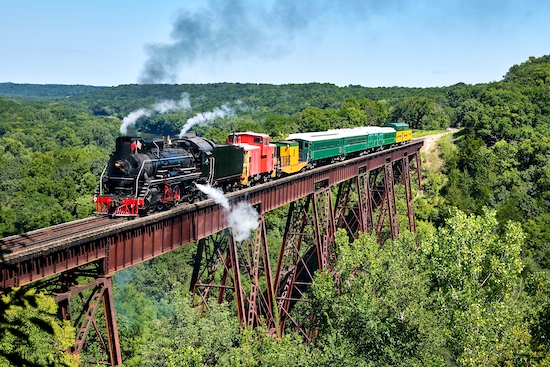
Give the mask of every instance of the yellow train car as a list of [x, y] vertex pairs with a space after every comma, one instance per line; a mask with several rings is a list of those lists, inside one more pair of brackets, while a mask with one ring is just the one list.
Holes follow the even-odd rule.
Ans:
[[408, 124], [404, 123], [387, 123], [382, 126], [387, 127], [391, 127], [395, 129], [396, 131], [396, 144], [404, 144], [411, 140], [412, 140], [412, 130], [410, 129]]
[[308, 163], [304, 161], [300, 161], [299, 147], [299, 143], [294, 141], [282, 141], [278, 142], [275, 142], [276, 148], [276, 156], [277, 160], [276, 165], [276, 169], [278, 173], [291, 174], [301, 171]]

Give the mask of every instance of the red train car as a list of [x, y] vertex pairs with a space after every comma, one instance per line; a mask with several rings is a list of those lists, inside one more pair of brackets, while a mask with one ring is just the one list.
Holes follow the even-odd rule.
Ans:
[[228, 143], [242, 147], [245, 152], [245, 157], [243, 169], [243, 178], [242, 183], [246, 185], [252, 180], [259, 181], [266, 177], [275, 177], [276, 173], [274, 163], [274, 158], [276, 145], [271, 143], [269, 135], [250, 132], [244, 132], [240, 133], [234, 133], [228, 136]]

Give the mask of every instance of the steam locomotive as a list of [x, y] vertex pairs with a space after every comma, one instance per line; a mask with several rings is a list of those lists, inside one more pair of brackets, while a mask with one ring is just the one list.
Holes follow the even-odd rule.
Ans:
[[162, 210], [183, 202], [192, 203], [203, 198], [195, 183], [208, 184], [221, 188], [225, 192], [231, 191], [311, 168], [400, 144], [405, 144], [412, 139], [412, 132], [406, 123], [389, 123], [381, 127], [363, 127], [294, 134], [282, 141], [271, 143], [269, 135], [250, 132], [235, 133], [228, 135], [227, 144], [217, 144], [210, 140], [192, 135], [186, 135], [176, 140], [150, 139], [122, 136], [116, 139], [116, 149], [112, 154], [101, 176], [97, 191], [93, 198], [96, 205], [96, 213], [114, 216], [135, 216], [156, 210]]
[[121, 136], [116, 139], [116, 150], [112, 154], [101, 176], [97, 191], [93, 198], [96, 205], [96, 212], [116, 216], [134, 216], [156, 209], [161, 210], [184, 201], [192, 202], [200, 196], [194, 183], [206, 183], [219, 185], [226, 190], [241, 179], [243, 168], [244, 153], [241, 147], [229, 145], [218, 145], [208, 139], [192, 136], [165, 142], [161, 139], [149, 139]]

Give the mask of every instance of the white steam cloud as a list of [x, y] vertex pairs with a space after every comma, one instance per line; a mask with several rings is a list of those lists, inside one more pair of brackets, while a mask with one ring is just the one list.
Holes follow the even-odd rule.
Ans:
[[181, 96], [181, 99], [178, 101], [170, 100], [166, 100], [155, 103], [152, 107], [148, 108], [141, 108], [137, 110], [130, 112], [127, 116], [123, 118], [123, 122], [120, 128], [120, 132], [122, 135], [126, 135], [128, 127], [134, 125], [138, 119], [144, 116], [148, 117], [155, 113], [163, 114], [172, 111], [183, 111], [191, 109], [191, 105], [188, 93], [184, 92]]
[[234, 234], [236, 241], [242, 241], [250, 237], [251, 232], [259, 226], [259, 219], [258, 214], [254, 208], [247, 202], [239, 202], [236, 206], [231, 206], [228, 200], [224, 195], [223, 191], [208, 185], [196, 184], [197, 188], [214, 200], [217, 204], [221, 205], [228, 214], [228, 223]]
[[180, 138], [195, 125], [200, 125], [209, 123], [216, 119], [220, 118], [233, 117], [236, 111], [227, 104], [224, 104], [220, 107], [216, 107], [211, 111], [200, 113], [188, 119], [182, 128], [179, 135]]

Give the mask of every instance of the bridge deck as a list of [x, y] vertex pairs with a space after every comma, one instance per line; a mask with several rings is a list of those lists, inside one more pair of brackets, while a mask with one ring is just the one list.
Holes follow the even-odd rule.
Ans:
[[[113, 220], [100, 223], [102, 225], [85, 227], [76, 233], [72, 232], [66, 235], [58, 234], [49, 239], [42, 239], [37, 242], [27, 241], [24, 246], [14, 247], [17, 237], [12, 237], [0, 240], [0, 250], [8, 267], [0, 272], [0, 287], [4, 289], [9, 287], [25, 285], [62, 272], [99, 261], [105, 275], [109, 276], [118, 271], [211, 235], [227, 228], [226, 212], [211, 199], [200, 203], [181, 205], [171, 210], [131, 220]], [[424, 139], [417, 139], [407, 145], [352, 159], [336, 164], [326, 166], [225, 195], [233, 203], [246, 201], [256, 207], [261, 214], [313, 193], [318, 183], [331, 186], [345, 181], [357, 176], [360, 172], [375, 170], [385, 165], [419, 153]], [[19, 236], [30, 238], [28, 234]], [[96, 218], [97, 222], [105, 218]]]

